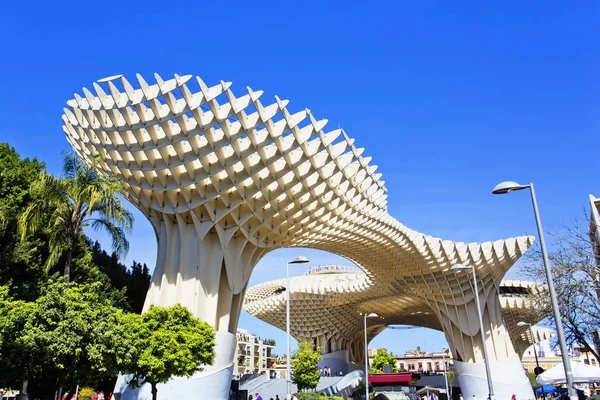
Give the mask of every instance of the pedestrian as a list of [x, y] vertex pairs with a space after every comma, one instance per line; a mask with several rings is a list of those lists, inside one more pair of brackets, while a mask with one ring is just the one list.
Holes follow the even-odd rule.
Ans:
[[512, 400], [517, 400], [516, 394], [512, 394], [511, 399]]
[[248, 398], [248, 400], [253, 400], [253, 396], [250, 394]]
[[588, 400], [600, 400], [600, 396], [595, 389], [591, 389], [590, 394], [590, 398], [589, 396]]
[[460, 393], [459, 400], [464, 400], [463, 397], [462, 393], [461, 395]]
[[259, 393], [256, 393], [255, 396], [256, 400], [263, 400]]
[[280, 400], [278, 395], [277, 394], [275, 400]]

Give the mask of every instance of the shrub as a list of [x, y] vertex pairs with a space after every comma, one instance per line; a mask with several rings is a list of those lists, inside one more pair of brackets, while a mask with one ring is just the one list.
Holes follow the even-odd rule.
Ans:
[[326, 398], [321, 393], [315, 392], [298, 392], [297, 394], [298, 400], [325, 400]]

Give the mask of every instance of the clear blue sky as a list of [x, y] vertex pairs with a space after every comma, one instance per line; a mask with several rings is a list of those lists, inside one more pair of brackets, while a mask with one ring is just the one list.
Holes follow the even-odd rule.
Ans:
[[[13, 1], [4, 3], [0, 15], [0, 70], [2, 94], [0, 101], [0, 141], [10, 142], [23, 156], [36, 156], [46, 161], [50, 172], [60, 172], [60, 151], [69, 148], [61, 129], [62, 109], [73, 94], [101, 77], [122, 73], [131, 78], [136, 74], [198, 74], [209, 84], [232, 80], [234, 92], [244, 93], [246, 85], [265, 91], [264, 100], [277, 95], [290, 101], [290, 110], [311, 109], [316, 118], [328, 118], [332, 129], [340, 124], [379, 166], [389, 191], [389, 212], [407, 226], [432, 235], [460, 241], [485, 241], [536, 232], [527, 193], [492, 197], [490, 190], [499, 180], [535, 181], [545, 227], [554, 230], [581, 213], [590, 192], [599, 196], [600, 68], [600, 3], [595, 1], [493, 2], [370, 1], [234, 2], [79, 1], [41, 2]], [[386, 331], [371, 344], [401, 352], [419, 345], [433, 351], [446, 345], [442, 334], [421, 329], [410, 331]], [[310, 255], [312, 265], [345, 261], [333, 255], [315, 251], [279, 250], [261, 260], [252, 277], [251, 284], [284, 276], [285, 259], [298, 254]], [[128, 258], [155, 265], [156, 243], [150, 226], [139, 213]], [[278, 341], [280, 353], [284, 347], [284, 333], [244, 314], [239, 326]]]

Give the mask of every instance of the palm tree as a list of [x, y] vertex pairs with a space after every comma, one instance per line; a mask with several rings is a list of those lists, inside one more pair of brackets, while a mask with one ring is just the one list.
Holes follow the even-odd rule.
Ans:
[[111, 237], [114, 251], [119, 255], [126, 255], [130, 246], [124, 234], [131, 231], [133, 223], [133, 216], [123, 205], [117, 194], [123, 194], [123, 189], [115, 177], [99, 175], [73, 153], [63, 153], [63, 176], [59, 178], [45, 172], [41, 173], [37, 180], [33, 182], [30, 188], [33, 200], [20, 217], [18, 223], [18, 231], [23, 242], [29, 234], [46, 227], [50, 236], [49, 255], [45, 265], [48, 269], [56, 265], [61, 256], [65, 256], [64, 278], [67, 283], [70, 279], [70, 270], [73, 250], [82, 229], [89, 226], [95, 230], [105, 229]]

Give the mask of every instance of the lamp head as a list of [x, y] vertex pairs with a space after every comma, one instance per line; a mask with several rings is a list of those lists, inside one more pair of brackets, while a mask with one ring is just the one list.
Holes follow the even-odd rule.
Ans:
[[309, 261], [307, 257], [303, 256], [298, 256], [300, 257], [297, 257], [293, 260], [292, 261], [288, 261], [289, 264], [299, 264], [308, 263]]
[[526, 322], [521, 321], [516, 324], [516, 325], [520, 327], [526, 326], [530, 326], [531, 325], [530, 323], [526, 323]]
[[366, 317], [367, 318], [374, 318], [379, 317], [379, 315], [375, 313], [369, 313], [371, 314], [367, 314]]
[[450, 270], [455, 271], [465, 270], [472, 269], [473, 267], [461, 264], [454, 264], [450, 269]]
[[493, 194], [504, 194], [525, 189], [531, 186], [529, 185], [522, 185], [513, 181], [504, 181], [495, 186], [493, 190], [492, 191]]

